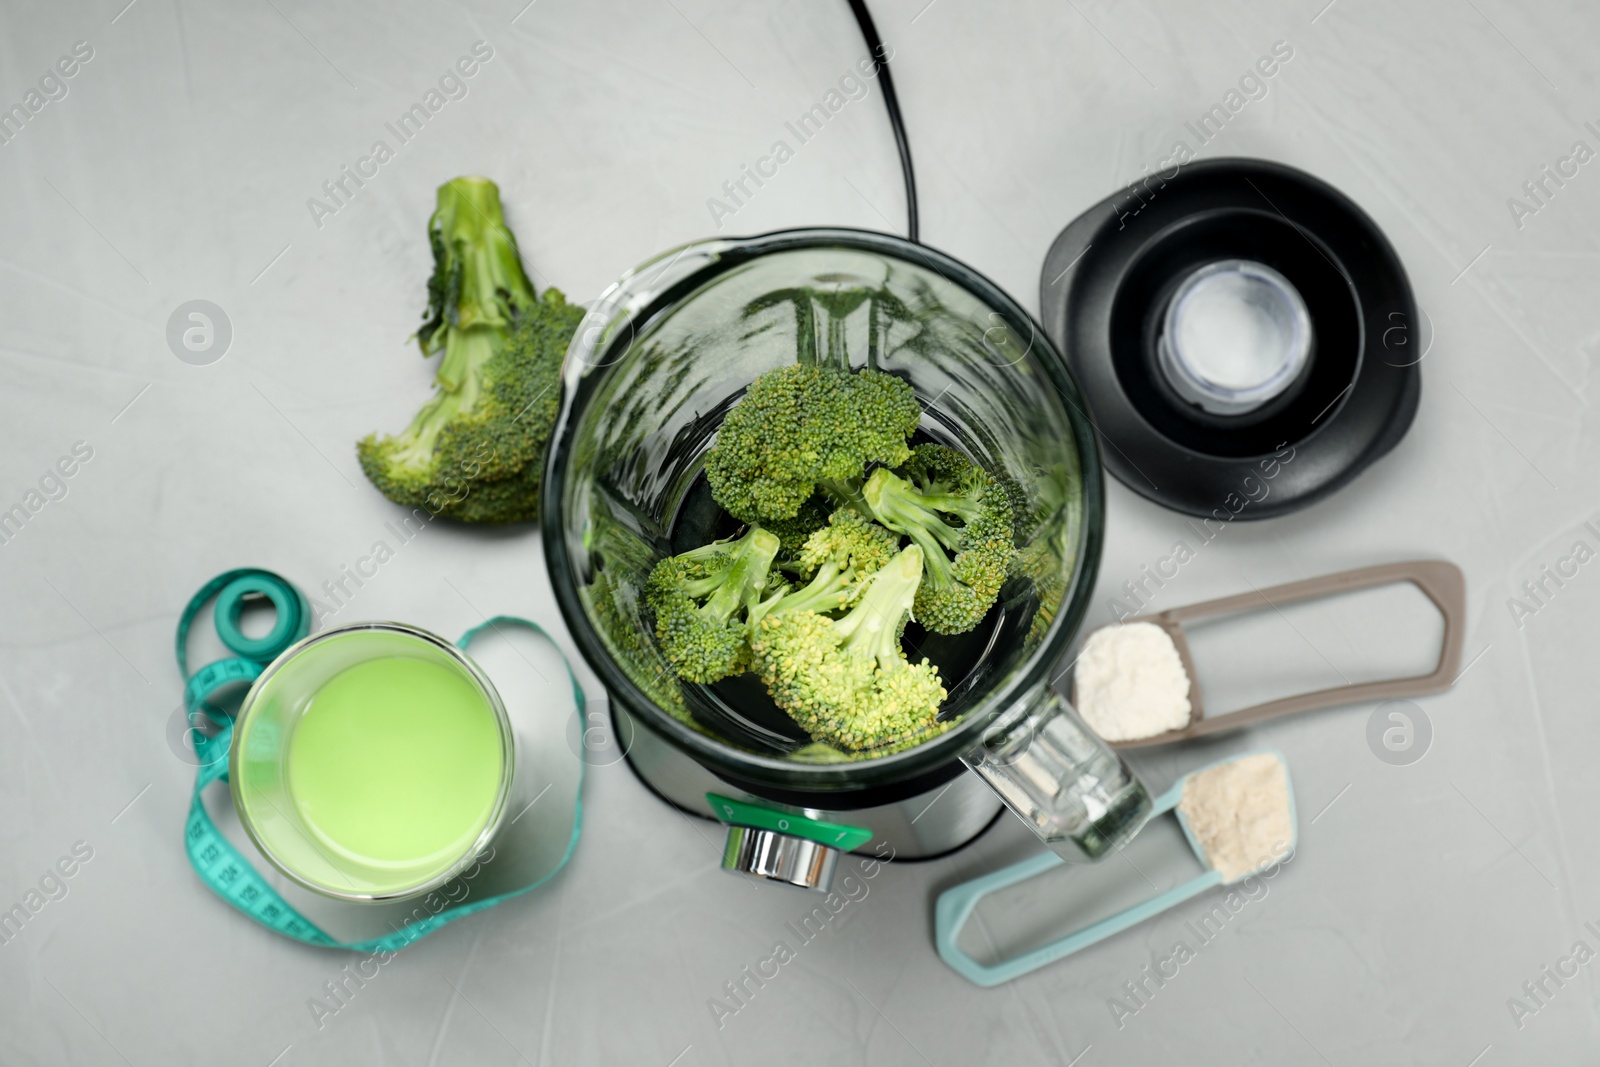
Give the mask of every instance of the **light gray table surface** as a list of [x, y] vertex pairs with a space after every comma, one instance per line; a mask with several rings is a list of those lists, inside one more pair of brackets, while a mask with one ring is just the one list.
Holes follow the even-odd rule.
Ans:
[[[1465, 674], [1449, 694], [1417, 701], [1432, 730], [1424, 758], [1394, 766], [1367, 742], [1372, 705], [1336, 709], [1135, 760], [1154, 788], [1228, 751], [1272, 746], [1289, 759], [1300, 809], [1300, 850], [1269, 887], [1143, 1002], [1124, 992], [1215, 901], [1200, 901], [1004, 988], [977, 990], [941, 964], [931, 945], [936, 892], [1035, 848], [1009, 816], [966, 851], [930, 864], [895, 866], [722, 1026], [707, 1003], [813, 905], [800, 893], [756, 891], [716, 870], [717, 830], [668, 811], [619, 766], [593, 768], [584, 787], [585, 836], [570, 866], [535, 894], [455, 925], [408, 949], [321, 1026], [307, 1004], [350, 958], [275, 938], [212, 897], [188, 869], [181, 841], [193, 773], [166, 740], [179, 689], [170, 637], [181, 604], [207, 576], [237, 565], [269, 566], [313, 587], [365, 553], [397, 511], [361, 477], [351, 443], [372, 429], [398, 430], [424, 397], [431, 369], [408, 344], [430, 265], [423, 227], [439, 182], [469, 172], [496, 179], [535, 280], [588, 302], [625, 269], [683, 241], [801, 224], [902, 228], [900, 174], [875, 84], [728, 218], [707, 203], [848, 72], [864, 51], [845, 4], [715, 0], [308, 3], [303, 0], [113, 0], [52, 4], [6, 0], [0, 27], [0, 106], [18, 103], [77, 41], [93, 52], [0, 150], [0, 511], [20, 503], [79, 441], [93, 453], [0, 549], [0, 908], [11, 908], [79, 841], [94, 854], [0, 951], [0, 1063], [9, 1064], [915, 1064], [1555, 1064], [1593, 1061], [1600, 920], [1596, 619], [1600, 617], [1596, 426], [1587, 408], [1600, 325], [1600, 163], [1575, 162], [1575, 142], [1600, 150], [1594, 4], [1495, 0], [877, 1], [918, 167], [924, 240], [978, 267], [1036, 311], [1041, 257], [1066, 221], [1158, 161], [1280, 41], [1293, 52], [1198, 156], [1259, 155], [1320, 174], [1369, 211], [1400, 251], [1424, 312], [1421, 410], [1402, 445], [1342, 493], [1290, 518], [1228, 527], [1154, 597], [1160, 608], [1358, 565], [1423, 556], [1456, 560], [1469, 579]], [[499, 611], [560, 626], [535, 529], [488, 531], [436, 524], [395, 554], [347, 610], [455, 633]], [[1364, 671], [1428, 628], [1387, 608], [1218, 645], [1206, 668], [1234, 683]], [[1112, 484], [1104, 565], [1089, 623], [1108, 622], [1120, 586], [1192, 534], [1181, 519]], [[307, 205], [480, 40], [493, 57], [338, 211], [317, 219]], [[194, 298], [223, 308], [233, 335], [223, 359], [194, 367], [168, 348], [168, 316]], [[1046, 927], [1071, 886], [1023, 894], [1001, 919]], [[1537, 201], [1522, 186], [1569, 160]]]

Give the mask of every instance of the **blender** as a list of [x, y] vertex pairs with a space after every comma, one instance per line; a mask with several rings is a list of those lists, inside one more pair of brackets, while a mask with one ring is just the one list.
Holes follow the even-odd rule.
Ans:
[[[932, 858], [966, 845], [1009, 807], [1054, 851], [1072, 862], [1098, 860], [1132, 836], [1150, 815], [1152, 799], [1116, 753], [1089, 731], [1049, 683], [1088, 606], [1099, 560], [1103, 527], [1103, 481], [1095, 432], [1064, 359], [1026, 312], [984, 276], [947, 255], [890, 235], [847, 229], [806, 229], [685, 245], [629, 273], [603, 293], [572, 342], [563, 371], [563, 396], [548, 458], [541, 515], [547, 562], [558, 603], [577, 645], [610, 694], [616, 735], [635, 774], [660, 797], [683, 811], [729, 824], [723, 867], [759, 879], [825, 891], [840, 850], [886, 846], [899, 859]], [[878, 369], [910, 381], [924, 410], [916, 439], [949, 444], [970, 456], [1006, 486], [1013, 500], [1017, 562], [989, 616], [972, 632], [950, 638], [907, 627], [910, 655], [935, 662], [949, 690], [938, 729], [884, 752], [851, 754], [814, 743], [776, 706], [751, 674], [705, 686], [679, 680], [661, 655], [641, 590], [656, 561], [740, 529], [712, 500], [702, 467], [723, 417], [758, 375], [799, 360]]]

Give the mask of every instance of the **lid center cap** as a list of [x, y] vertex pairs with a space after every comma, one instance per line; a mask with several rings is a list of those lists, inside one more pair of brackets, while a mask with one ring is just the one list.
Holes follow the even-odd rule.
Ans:
[[1238, 415], [1253, 411], [1280, 394], [1294, 382], [1309, 360], [1312, 336], [1310, 318], [1303, 299], [1290, 281], [1274, 269], [1250, 260], [1232, 259], [1209, 263], [1194, 270], [1176, 289], [1165, 311], [1158, 347], [1159, 366], [1168, 382], [1180, 396], [1214, 415]]

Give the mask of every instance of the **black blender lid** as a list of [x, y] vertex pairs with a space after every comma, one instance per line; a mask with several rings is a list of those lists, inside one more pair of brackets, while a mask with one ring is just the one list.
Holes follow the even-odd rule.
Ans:
[[[1398, 443], [1414, 418], [1421, 384], [1410, 340], [1418, 316], [1407, 277], [1394, 251], [1373, 220], [1338, 190], [1297, 169], [1261, 160], [1219, 158], [1149, 175], [1089, 209], [1057, 236], [1040, 276], [1043, 326], [1071, 365], [1103, 441], [1105, 466], [1129, 488], [1162, 505], [1192, 515], [1258, 520], [1295, 511], [1339, 489]], [[1285, 361], [1265, 400], [1232, 401], [1189, 371], [1193, 349], [1174, 358], [1179, 332], [1168, 312], [1193, 306], [1187, 297], [1220, 271], [1225, 285], [1252, 286], [1277, 304], [1266, 321], [1286, 338], [1302, 339], [1299, 362]], [[1242, 307], [1260, 304], [1253, 292]]]

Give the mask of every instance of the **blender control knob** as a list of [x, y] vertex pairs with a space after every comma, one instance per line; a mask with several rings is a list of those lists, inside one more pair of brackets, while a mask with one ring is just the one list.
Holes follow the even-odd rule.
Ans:
[[722, 869], [757, 879], [823, 892], [829, 891], [840, 851], [815, 841], [772, 830], [729, 824], [722, 864]]

